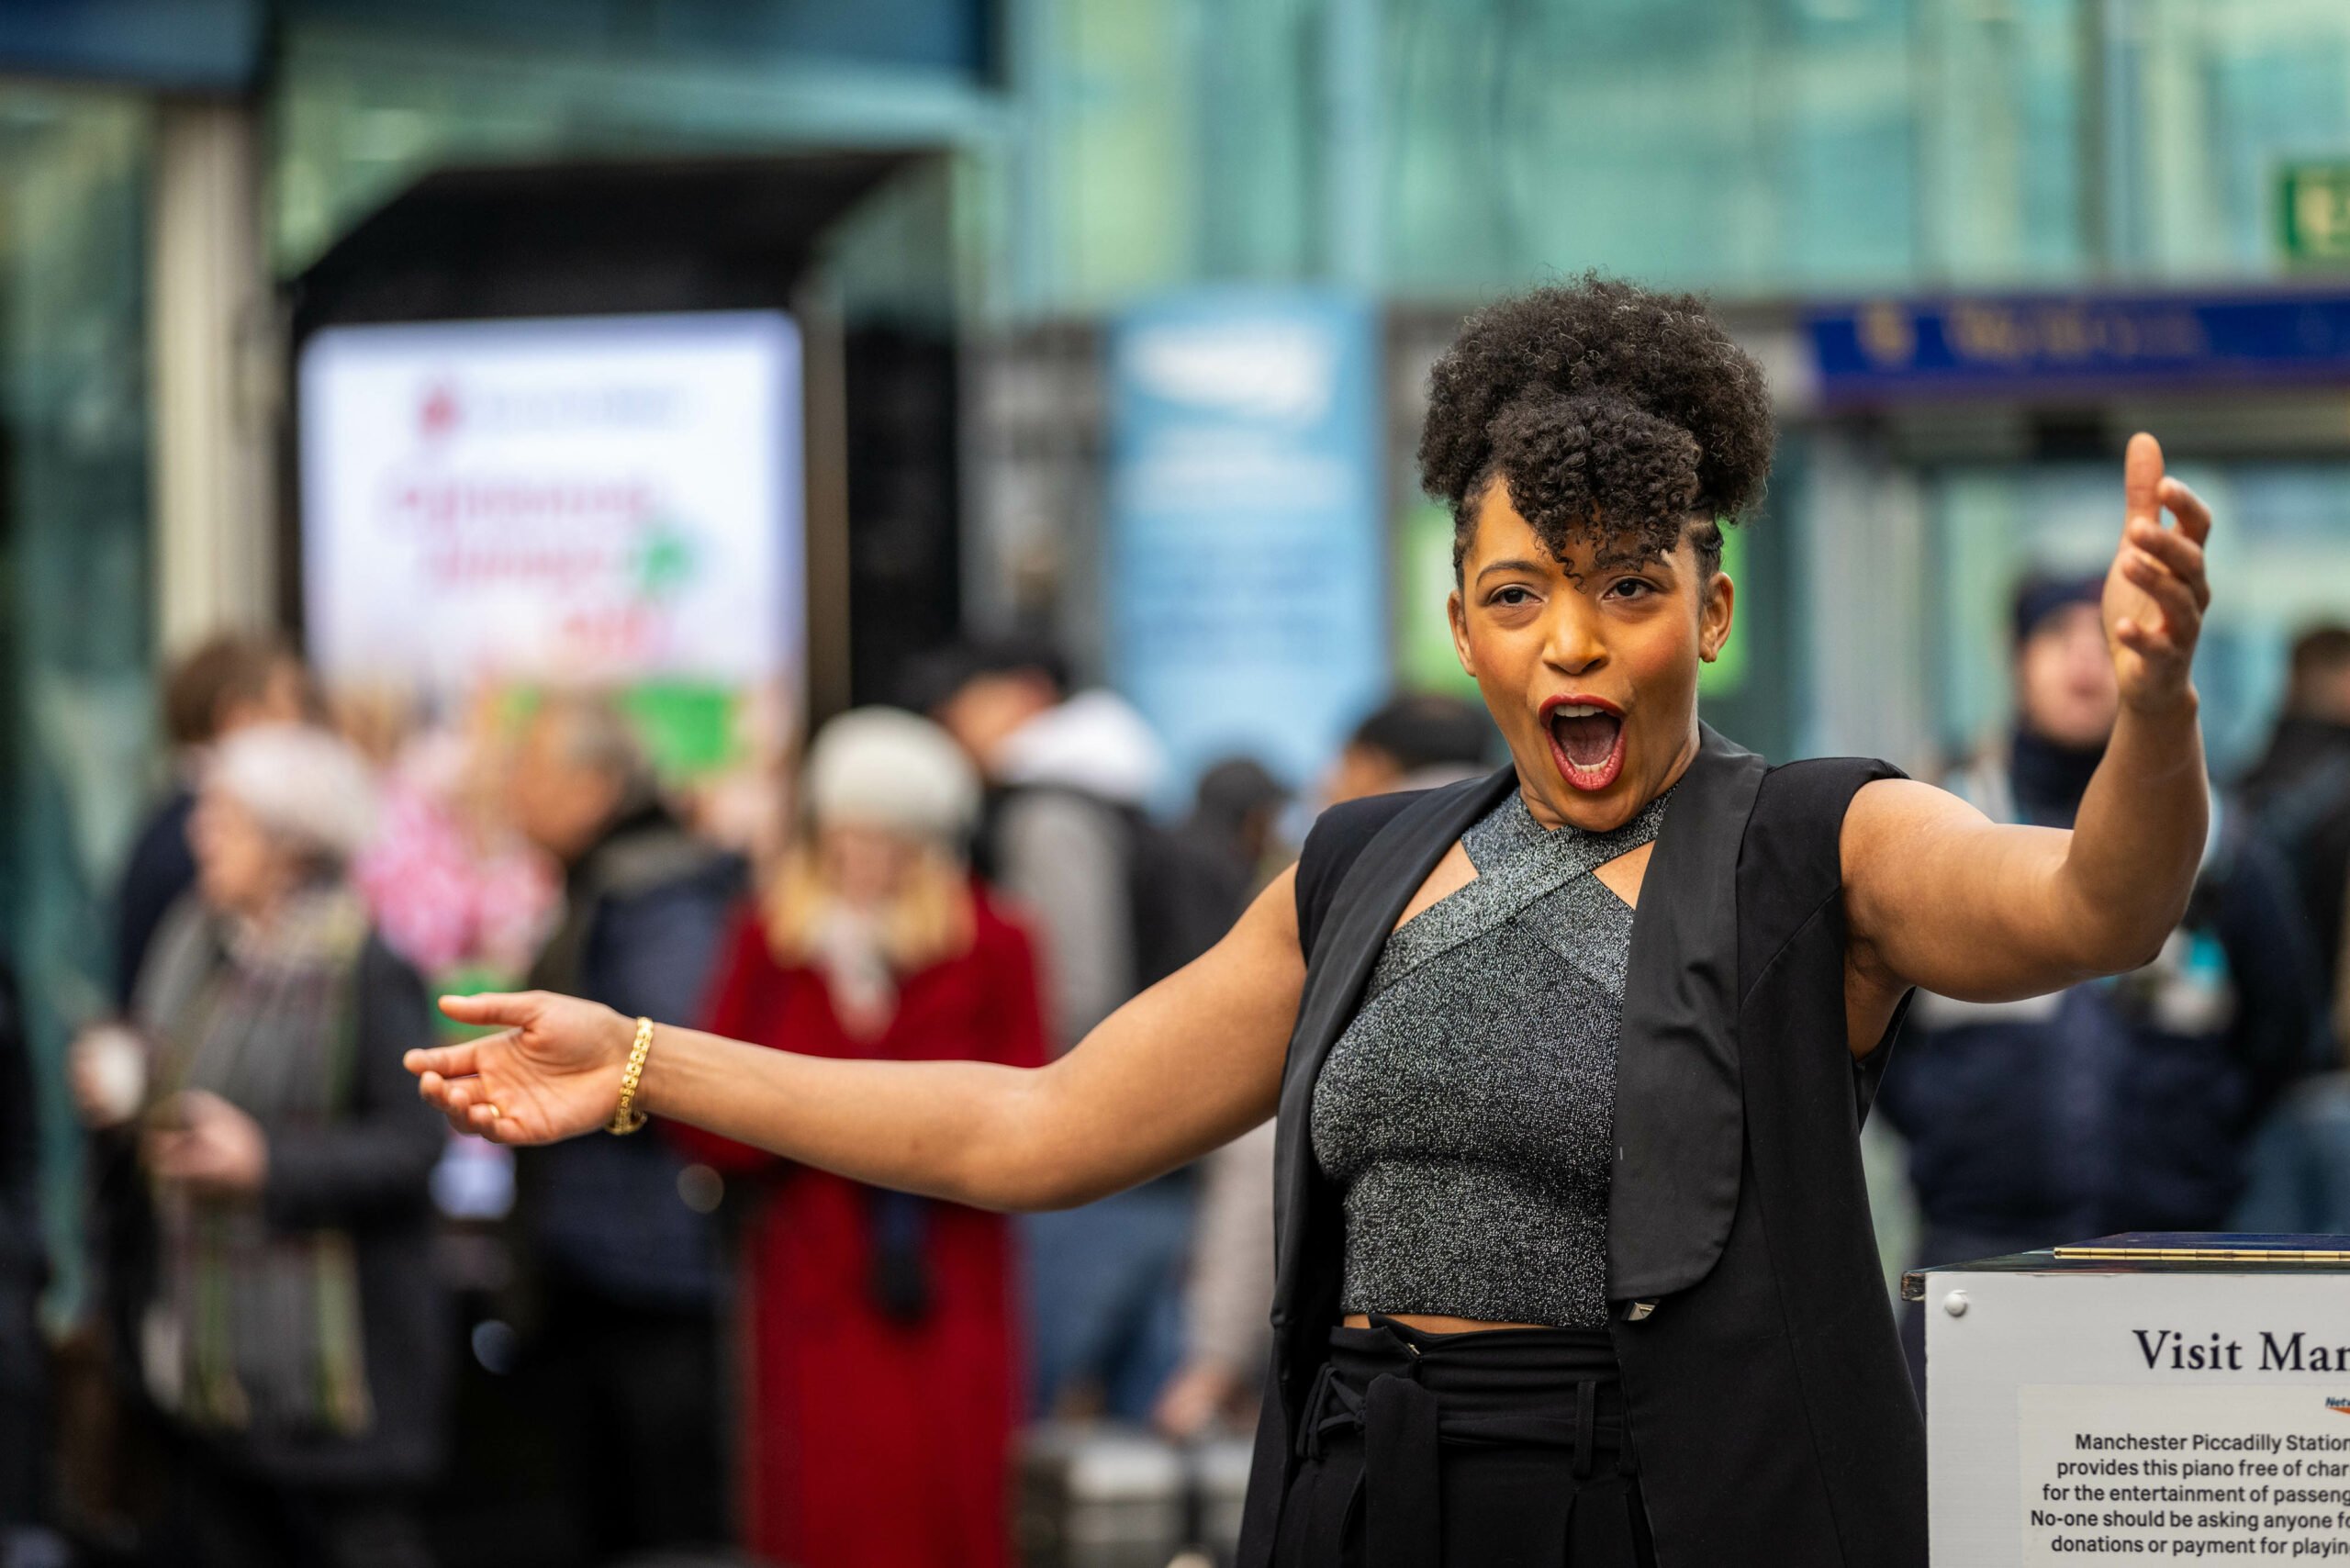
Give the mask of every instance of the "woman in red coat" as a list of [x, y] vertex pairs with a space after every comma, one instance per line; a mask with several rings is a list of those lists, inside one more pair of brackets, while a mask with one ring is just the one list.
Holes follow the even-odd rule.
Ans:
[[[723, 1172], [759, 1184], [744, 1231], [744, 1484], [748, 1545], [767, 1557], [802, 1568], [994, 1568], [1008, 1560], [1007, 1463], [1018, 1394], [1010, 1232], [1002, 1215], [873, 1189], [681, 1127], [685, 1146]], [[1030, 942], [973, 881], [956, 852], [977, 808], [977, 782], [944, 732], [912, 715], [875, 710], [842, 715], [822, 732], [810, 755], [805, 788], [811, 830], [759, 903], [738, 917], [708, 1025], [729, 1036], [804, 1054], [882, 1060], [976, 1059], [1027, 1068], [1046, 1057]]]

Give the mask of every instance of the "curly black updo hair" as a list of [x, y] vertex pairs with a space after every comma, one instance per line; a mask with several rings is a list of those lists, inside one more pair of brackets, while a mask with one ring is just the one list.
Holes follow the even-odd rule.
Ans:
[[1506, 482], [1511, 501], [1552, 555], [1562, 558], [1574, 542], [1592, 542], [1608, 565], [1670, 553], [1691, 532], [1707, 576], [1718, 566], [1722, 541], [1714, 521], [1739, 521], [1761, 500], [1775, 435], [1762, 374], [1693, 295], [1658, 292], [1589, 273], [1571, 285], [1540, 288], [1494, 304], [1472, 315], [1432, 371], [1430, 400], [1419, 454], [1425, 489], [1453, 510], [1456, 575], [1472, 535], [1478, 504], [1496, 477]]

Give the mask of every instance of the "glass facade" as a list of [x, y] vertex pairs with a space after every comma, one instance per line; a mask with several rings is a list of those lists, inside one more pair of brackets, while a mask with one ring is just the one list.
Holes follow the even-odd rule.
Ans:
[[1406, 299], [1452, 303], [1592, 266], [1734, 296], [2267, 277], [2277, 274], [2276, 184], [2283, 162], [2350, 152], [2350, 7], [2322, 0], [1595, 0], [1546, 6], [1495, 0], [1031, 0], [1015, 7], [1014, 79], [1030, 163], [1019, 305], [1044, 311], [1096, 309], [1144, 290], [1227, 278], [1346, 277]]
[[[151, 785], [150, 534], [145, 315], [150, 115], [129, 96], [12, 87], [0, 96], [0, 718], [7, 736], [0, 756], [0, 908], [28, 1006], [37, 1059], [54, 1063], [70, 1026], [106, 1008], [111, 991], [106, 894]], [[46, 1126], [71, 1126], [60, 1072], [41, 1071]], [[70, 1159], [73, 1140], [51, 1137], [45, 1146], [53, 1162]], [[50, 1182], [61, 1225], [71, 1186]]]
[[414, 174], [444, 162], [771, 151], [797, 146], [921, 145], [957, 152], [957, 250], [973, 304], [998, 319], [1096, 314], [1165, 289], [1234, 280], [1342, 282], [1403, 302], [1457, 304], [1592, 266], [1737, 298], [2277, 277], [2277, 180], [2288, 162], [2350, 154], [2350, 9], [2330, 0], [901, 0], [885, 6], [391, 5], [386, 0], [306, 0], [286, 7], [274, 77], [274, 258], [292, 272]]

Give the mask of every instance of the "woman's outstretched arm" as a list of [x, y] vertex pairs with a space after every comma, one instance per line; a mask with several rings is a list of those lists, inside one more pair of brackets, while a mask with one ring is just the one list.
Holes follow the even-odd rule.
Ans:
[[[1915, 985], [1964, 1000], [1999, 1001], [2042, 993], [2149, 962], [2184, 913], [2206, 841], [2210, 805], [2190, 662], [2210, 594], [2203, 560], [2211, 514], [2184, 484], [2165, 476], [2159, 445], [2143, 433], [2132, 438], [2125, 465], [2125, 529], [2103, 593], [2103, 620], [2121, 699], [2116, 724], [2070, 831], [1993, 823], [1973, 806], [1927, 784], [1895, 779], [1868, 784], [1854, 800], [1843, 829], [1842, 854], [1854, 970], [1889, 991]], [[2176, 529], [2161, 526], [2162, 510], [2177, 518]]]
[[[807, 1057], [666, 1025], [657, 1026], [637, 1102], [642, 1109], [860, 1181], [993, 1209], [1041, 1209], [1077, 1205], [1186, 1163], [1271, 1115], [1305, 973], [1295, 923], [1292, 871], [1270, 883], [1215, 948], [1121, 1007], [1058, 1060], [1035, 1070], [970, 1061], [886, 1062]], [[442, 1010], [459, 1022], [506, 1026], [499, 1035], [408, 1055], [422, 1095], [460, 1128], [505, 1144], [543, 1143], [599, 1129], [611, 1117], [635, 1023], [597, 1003], [543, 992], [443, 998]]]

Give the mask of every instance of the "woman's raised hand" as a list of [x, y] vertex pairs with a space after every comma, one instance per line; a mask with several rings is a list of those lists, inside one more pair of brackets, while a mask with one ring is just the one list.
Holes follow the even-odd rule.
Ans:
[[502, 1032], [457, 1045], [408, 1051], [404, 1065], [419, 1077], [420, 1096], [443, 1112], [453, 1127], [504, 1144], [546, 1143], [599, 1129], [610, 1121], [617, 1105], [622, 1073], [633, 1040], [634, 1022], [599, 1003], [543, 991], [442, 997], [441, 1011], [461, 1024], [504, 1026]]
[[[2208, 508], [2186, 485], [2165, 475], [2163, 454], [2154, 436], [2142, 432], [2131, 438], [2125, 460], [2125, 529], [2102, 595], [2103, 622], [2123, 704], [2143, 711], [2168, 709], [2188, 695], [2190, 661], [2210, 597], [2203, 548], [2213, 521]], [[2178, 525], [2165, 530], [2159, 514], [2167, 509]]]

